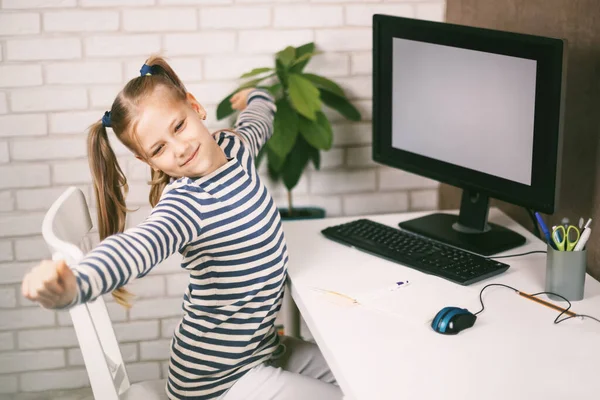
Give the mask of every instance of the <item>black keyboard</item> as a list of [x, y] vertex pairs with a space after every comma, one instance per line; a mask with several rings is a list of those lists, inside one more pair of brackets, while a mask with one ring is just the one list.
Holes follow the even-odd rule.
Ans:
[[326, 228], [322, 232], [324, 236], [335, 241], [352, 246], [358, 249], [423, 272], [441, 277], [462, 285], [469, 285], [508, 270], [508, 265], [413, 234], [366, 219], [361, 219], [352, 222]]

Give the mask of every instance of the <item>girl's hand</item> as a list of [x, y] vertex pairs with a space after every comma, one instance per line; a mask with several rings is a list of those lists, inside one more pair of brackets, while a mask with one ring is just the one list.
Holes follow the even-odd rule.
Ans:
[[232, 96], [230, 100], [232, 108], [232, 109], [241, 111], [245, 109], [247, 105], [247, 101], [249, 93], [256, 89], [254, 88], [248, 88], [239, 91]]
[[71, 270], [64, 261], [52, 261], [44, 260], [25, 275], [22, 284], [22, 292], [23, 296], [31, 300], [39, 303], [45, 308], [61, 308], [71, 303], [76, 296], [78, 290], [75, 276]]

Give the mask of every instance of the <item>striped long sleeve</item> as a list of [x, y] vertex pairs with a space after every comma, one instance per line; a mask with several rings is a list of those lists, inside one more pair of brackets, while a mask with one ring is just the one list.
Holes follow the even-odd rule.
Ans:
[[250, 151], [255, 157], [273, 133], [273, 127], [274, 113], [276, 109], [272, 96], [268, 92], [258, 89], [251, 92], [248, 97], [248, 106], [239, 115], [236, 123], [235, 130], [246, 139], [250, 146]]
[[80, 263], [73, 269], [76, 277], [79, 289], [79, 295], [74, 304], [91, 301], [101, 295], [112, 291], [126, 284], [132, 279], [143, 277], [155, 266], [198, 237], [201, 231], [196, 209], [193, 203], [186, 201], [184, 197], [178, 196], [174, 192], [164, 196], [153, 210], [149, 217], [141, 224], [124, 232], [107, 237], [95, 249], [88, 253]]

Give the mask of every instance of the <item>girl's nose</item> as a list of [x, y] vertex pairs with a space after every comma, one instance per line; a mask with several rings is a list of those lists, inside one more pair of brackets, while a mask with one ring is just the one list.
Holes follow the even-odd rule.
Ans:
[[188, 154], [189, 147], [190, 147], [188, 143], [183, 141], [176, 141], [174, 144], [174, 149], [176, 157], [180, 159], [185, 158]]

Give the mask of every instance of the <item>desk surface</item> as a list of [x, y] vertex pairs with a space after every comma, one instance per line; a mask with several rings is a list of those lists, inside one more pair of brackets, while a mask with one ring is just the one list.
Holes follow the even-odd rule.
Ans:
[[[598, 366], [600, 362], [600, 324], [592, 320], [573, 319], [553, 325], [557, 312], [519, 296], [509, 289], [491, 286], [484, 293], [485, 311], [479, 315], [475, 325], [455, 336], [445, 336], [434, 332], [429, 325], [432, 318], [442, 307], [450, 305], [465, 307], [474, 312], [480, 309], [479, 292], [487, 283], [505, 283], [529, 294], [544, 291], [545, 254], [537, 254], [501, 260], [512, 267], [504, 274], [466, 287], [387, 261], [326, 239], [319, 233], [322, 228], [360, 218], [346, 217], [332, 219], [286, 222], [284, 226], [290, 257], [289, 273], [292, 296], [309, 328], [327, 360], [348, 400], [422, 399], [598, 399]], [[385, 287], [399, 279], [409, 279], [410, 285], [372, 301], [367, 305], [358, 305], [315, 289], [334, 290], [351, 296]], [[600, 317], [600, 283], [587, 275], [584, 300], [572, 303], [574, 312]], [[526, 236], [527, 244], [504, 254], [514, 254], [534, 250], [545, 250], [545, 245], [497, 209], [491, 209], [490, 221], [504, 225]], [[366, 217], [394, 227], [400, 221], [416, 217], [425, 213], [408, 213]]]

